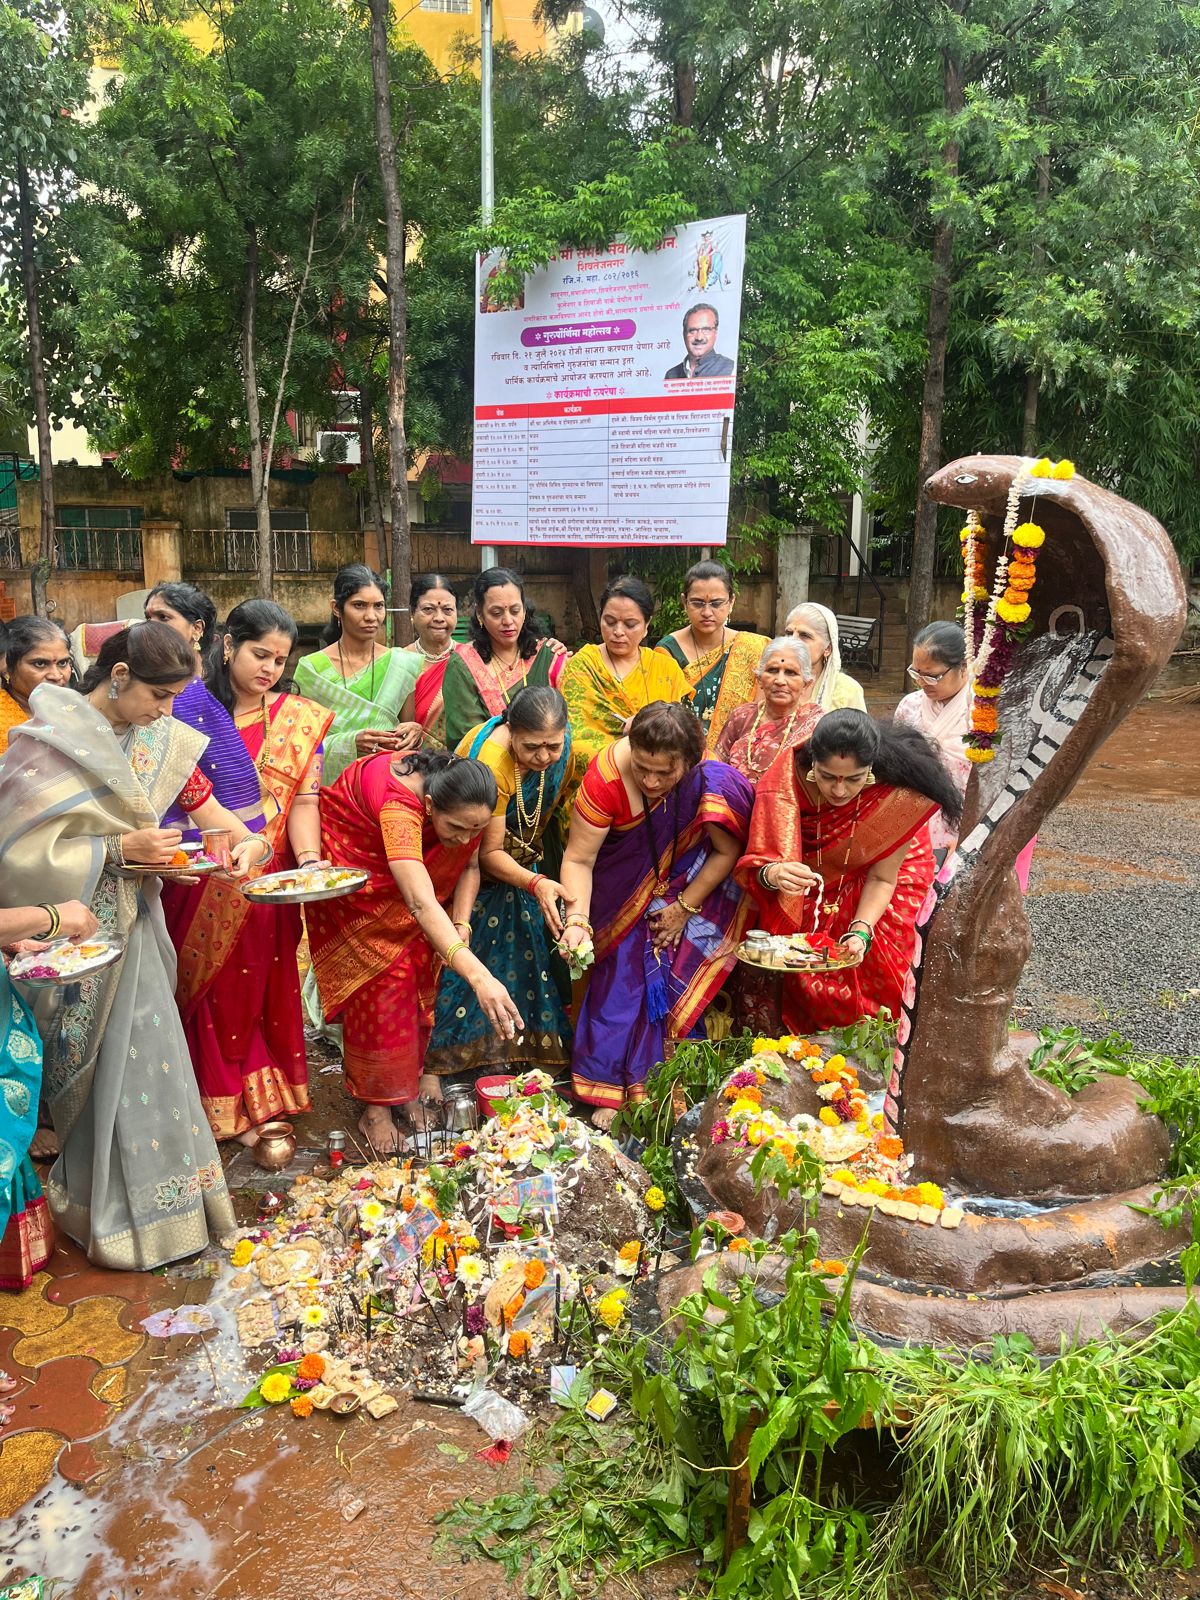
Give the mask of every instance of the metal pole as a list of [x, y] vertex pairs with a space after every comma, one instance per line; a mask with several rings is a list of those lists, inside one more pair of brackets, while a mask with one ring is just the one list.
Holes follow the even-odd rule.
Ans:
[[[481, 214], [484, 227], [489, 226], [494, 219], [495, 196], [494, 175], [493, 110], [493, 63], [492, 38], [493, 0], [481, 0], [480, 10], [481, 22]], [[480, 545], [479, 550], [482, 570], [498, 565], [498, 549], [489, 545]]]

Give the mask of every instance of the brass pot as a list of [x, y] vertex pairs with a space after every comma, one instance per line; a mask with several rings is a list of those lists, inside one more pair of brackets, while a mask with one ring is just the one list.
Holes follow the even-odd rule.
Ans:
[[292, 1125], [285, 1121], [272, 1121], [260, 1125], [258, 1129], [259, 1138], [252, 1150], [253, 1159], [260, 1168], [271, 1171], [279, 1170], [289, 1165], [295, 1155], [296, 1139]]

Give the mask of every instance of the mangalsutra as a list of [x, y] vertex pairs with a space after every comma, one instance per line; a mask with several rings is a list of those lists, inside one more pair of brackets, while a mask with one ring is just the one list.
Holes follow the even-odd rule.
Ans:
[[[845, 855], [841, 865], [841, 872], [845, 872], [851, 856], [854, 836], [859, 818], [857, 797], [853, 803], [855, 808]], [[821, 877], [823, 886], [826, 876], [821, 870], [825, 845], [818, 830], [816, 841], [816, 853], [813, 868]], [[841, 899], [823, 900], [821, 907], [822, 913], [829, 917], [835, 916], [841, 909]], [[817, 816], [819, 821], [821, 810], [821, 799], [818, 793], [817, 804]]]

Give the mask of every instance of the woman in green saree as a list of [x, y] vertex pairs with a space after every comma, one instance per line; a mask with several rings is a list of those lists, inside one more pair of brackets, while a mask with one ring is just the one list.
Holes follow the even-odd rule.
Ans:
[[713, 753], [728, 717], [738, 707], [757, 698], [756, 669], [769, 640], [756, 633], [734, 629], [728, 625], [736, 596], [731, 576], [721, 562], [702, 561], [692, 566], [684, 576], [683, 597], [689, 623], [660, 640], [658, 647], [682, 668], [685, 678], [694, 691], [692, 705], [704, 728], [708, 752]]
[[89, 905], [104, 933], [124, 941], [121, 961], [73, 986], [27, 993], [44, 1042], [46, 1086], [61, 1151], [46, 1184], [53, 1219], [100, 1266], [144, 1271], [189, 1255], [233, 1231], [235, 1221], [216, 1147], [203, 1112], [175, 997], [175, 955], [165, 926], [156, 871], [171, 864], [182, 833], [159, 822], [176, 801], [199, 827], [227, 829], [233, 840], [234, 876], [263, 861], [263, 841], [212, 798], [211, 783], [195, 766], [206, 739], [170, 716], [174, 698], [193, 680], [193, 655], [180, 636], [164, 623], [146, 621], [108, 639], [83, 682], [83, 695], [45, 683], [31, 695], [32, 719], [17, 732], [0, 771], [0, 901], [7, 906], [78, 899]]
[[335, 576], [331, 621], [324, 634], [325, 648], [297, 661], [294, 677], [297, 693], [335, 712], [334, 722], [324, 741], [323, 784], [331, 784], [353, 760], [382, 750], [403, 751], [419, 747], [424, 731], [413, 719], [413, 692], [424, 660], [405, 649], [390, 649], [381, 641], [386, 615], [386, 604], [380, 578], [362, 563], [343, 567]]

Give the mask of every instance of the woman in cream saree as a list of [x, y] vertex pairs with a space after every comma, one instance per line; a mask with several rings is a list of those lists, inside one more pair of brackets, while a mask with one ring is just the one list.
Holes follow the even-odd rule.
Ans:
[[155, 826], [190, 783], [205, 738], [166, 715], [119, 738], [111, 725], [86, 699], [66, 689], [44, 684], [30, 699], [34, 715], [16, 734], [0, 772], [0, 892], [6, 904], [79, 899], [90, 904], [104, 932], [124, 940], [124, 956], [115, 966], [64, 989], [29, 991], [45, 1046], [45, 1083], [61, 1149], [46, 1186], [53, 1217], [95, 1263], [118, 1269], [148, 1270], [204, 1249], [210, 1236], [232, 1233], [235, 1221], [219, 1158], [200, 1100], [174, 996], [176, 958], [164, 925], [158, 877], [123, 878], [113, 871], [119, 836]]

